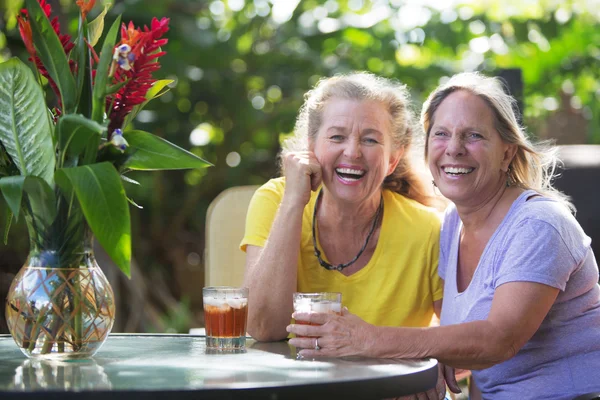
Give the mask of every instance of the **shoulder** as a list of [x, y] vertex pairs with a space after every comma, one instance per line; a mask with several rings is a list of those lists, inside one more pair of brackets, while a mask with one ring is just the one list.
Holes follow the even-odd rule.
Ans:
[[386, 190], [384, 192], [384, 218], [391, 226], [402, 227], [402, 231], [407, 232], [411, 232], [414, 238], [419, 238], [424, 239], [433, 245], [439, 243], [439, 239], [441, 223], [441, 213], [435, 209], [424, 205], [416, 201], [403, 196], [397, 193]]
[[442, 216], [442, 220], [440, 230], [440, 239], [443, 244], [452, 242], [452, 238], [456, 231], [457, 227], [460, 223], [460, 218], [454, 204], [450, 203], [445, 210]]
[[521, 225], [529, 223], [544, 225], [551, 227], [559, 232], [574, 231], [580, 231], [583, 233], [579, 224], [566, 206], [553, 199], [541, 196], [536, 196], [529, 199], [518, 204], [514, 211], [514, 223]]
[[268, 192], [283, 193], [283, 192], [285, 188], [285, 179], [284, 177], [281, 177], [277, 178], [271, 179], [256, 190], [259, 192]]
[[556, 240], [564, 244], [575, 257], [579, 259], [585, 254], [587, 248], [590, 244], [591, 240], [585, 233], [575, 218], [570, 212], [566, 206], [553, 199], [541, 196], [537, 196], [529, 199], [518, 204], [516, 208], [512, 211], [513, 217], [508, 221], [509, 227], [508, 239], [517, 237], [524, 240], [524, 236], [530, 236], [526, 241], [532, 243], [536, 243], [536, 238], [542, 239], [549, 244], [553, 241], [552, 236]]
[[277, 178], [271, 179], [257, 189], [254, 196], [257, 197], [282, 198], [285, 188], [285, 178], [281, 177]]
[[426, 222], [434, 225], [439, 228], [442, 216], [440, 212], [434, 208], [422, 204], [415, 200], [406, 197], [398, 193], [388, 190], [384, 190], [384, 196], [385, 206], [390, 208], [396, 216], [408, 218], [411, 221], [419, 223]]

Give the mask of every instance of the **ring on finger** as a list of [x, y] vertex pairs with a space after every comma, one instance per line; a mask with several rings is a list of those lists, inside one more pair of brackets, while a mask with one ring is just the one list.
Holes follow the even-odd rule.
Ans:
[[317, 350], [317, 351], [321, 349], [321, 348], [318, 343], [318, 338], [315, 338], [315, 344], [314, 349]]

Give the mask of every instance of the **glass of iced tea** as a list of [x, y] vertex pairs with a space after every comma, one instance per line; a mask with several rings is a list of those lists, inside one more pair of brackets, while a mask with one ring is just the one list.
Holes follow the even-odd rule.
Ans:
[[[293, 294], [293, 306], [295, 312], [310, 313], [331, 313], [341, 315], [341, 304], [342, 294], [338, 292], [303, 293], [297, 292]], [[302, 321], [296, 321], [297, 324], [302, 324], [317, 325]]]
[[206, 334], [206, 345], [207, 349], [218, 350], [244, 350], [246, 341], [246, 332], [248, 309], [248, 288], [244, 288], [220, 286], [203, 288], [203, 298]]

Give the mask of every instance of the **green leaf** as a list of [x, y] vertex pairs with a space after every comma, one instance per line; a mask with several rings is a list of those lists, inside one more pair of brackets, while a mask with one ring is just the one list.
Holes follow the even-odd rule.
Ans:
[[29, 14], [29, 21], [31, 26], [34, 43], [39, 57], [50, 76], [57, 86], [61, 95], [63, 107], [63, 113], [66, 114], [74, 112], [76, 107], [77, 95], [75, 81], [69, 67], [68, 60], [58, 36], [52, 27], [49, 21], [37, 0], [24, 0]]
[[97, 142], [106, 128], [94, 121], [88, 119], [83, 116], [74, 114], [62, 116], [59, 120], [57, 129], [58, 131], [58, 137], [59, 149], [62, 157], [66, 156], [73, 157], [81, 154], [91, 139], [96, 139]]
[[127, 115], [124, 121], [123, 126], [124, 127], [128, 126], [142, 109], [143, 109], [148, 102], [165, 94], [170, 90], [169, 85], [175, 81], [167, 79], [165, 80], [159, 80], [154, 83], [147, 92], [145, 96], [146, 100], [142, 103], [133, 107], [132, 111]]
[[[106, 107], [105, 101], [106, 97], [106, 88], [109, 77], [108, 77], [110, 66], [113, 56], [113, 51], [121, 19], [119, 15], [114, 22], [105, 38], [97, 67], [96, 72], [92, 96], [92, 120], [99, 123], [103, 123]], [[92, 139], [88, 143], [83, 162], [83, 164], [90, 164], [96, 161], [97, 151], [100, 141]]]
[[32, 175], [41, 177], [52, 185], [55, 165], [55, 159], [52, 132], [53, 128], [49, 120], [42, 90], [38, 84], [31, 70], [22, 62], [15, 57], [0, 65], [0, 141], [22, 175]]
[[93, 98], [92, 119], [99, 123], [102, 123], [105, 111], [106, 104], [105, 106], [106, 89], [109, 71], [113, 56], [113, 51], [119, 29], [121, 17], [119, 15], [114, 22], [105, 38], [101, 52], [99, 61], [96, 72], [93, 93]]
[[101, 37], [102, 33], [104, 29], [104, 20], [107, 13], [111, 5], [105, 5], [103, 10], [94, 20], [89, 23], [89, 34], [88, 36], [90, 45], [95, 46], [98, 42]]
[[74, 59], [78, 67], [77, 76], [77, 94], [78, 92], [77, 108], [76, 112], [80, 113], [87, 116], [91, 116], [92, 98], [92, 82], [90, 62], [91, 55], [86, 39], [88, 36], [88, 25], [86, 21], [82, 19], [81, 13], [79, 16], [79, 25], [77, 41], [74, 51], [73, 50]]
[[28, 197], [33, 215], [40, 218], [49, 227], [56, 217], [56, 197], [52, 188], [43, 180], [37, 177], [30, 176], [32, 177], [26, 177], [24, 184], [24, 189]]
[[130, 216], [126, 195], [119, 175], [114, 167], [107, 162], [72, 168], [65, 168], [57, 170], [55, 177], [57, 183], [65, 193], [74, 190], [84, 215], [92, 231], [104, 249], [123, 272], [130, 278], [131, 245]]
[[213, 165], [208, 162], [193, 154], [163, 139], [147, 132], [134, 130], [126, 132], [123, 135], [129, 144], [127, 151], [130, 155], [123, 166], [128, 169], [139, 170], [187, 169], [190, 168], [202, 168]]
[[8, 241], [8, 237], [12, 223], [13, 218], [13, 214], [9, 208], [6, 220], [6, 225], [4, 235], [4, 245], [7, 245]]
[[27, 193], [31, 213], [37, 218], [39, 218], [49, 226], [53, 222], [56, 215], [56, 200], [54, 192], [47, 182], [38, 177], [32, 176], [23, 176], [18, 176], [5, 177], [0, 179], [0, 189], [10, 209], [17, 220], [20, 212], [23, 192]]
[[12, 176], [10, 177], [5, 177], [0, 179], [0, 188], [8, 206], [14, 216], [18, 220], [19, 215], [20, 211], [23, 191], [24, 176]]

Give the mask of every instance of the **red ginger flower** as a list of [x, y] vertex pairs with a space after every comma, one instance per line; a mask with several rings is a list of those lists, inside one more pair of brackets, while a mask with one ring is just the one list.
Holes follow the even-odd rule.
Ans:
[[[60, 102], [60, 93], [55, 83], [49, 75], [47, 70], [38, 56], [34, 46], [32, 32], [28, 13], [26, 9], [22, 9], [17, 17], [19, 27], [19, 31], [22, 39], [30, 56], [29, 60], [33, 62], [41, 75], [48, 79], [49, 84], [53, 90]], [[53, 29], [56, 33], [62, 45], [64, 52], [68, 55], [74, 46], [70, 36], [66, 34], [61, 34], [60, 29], [60, 25], [58, 21], [58, 17], [54, 17], [50, 22]], [[46, 16], [49, 20], [52, 11], [50, 4], [46, 4], [46, 0], [38, 0], [38, 1]], [[74, 61], [70, 59], [69, 64], [71, 71], [75, 71], [77, 69]]]
[[[167, 53], [160, 51], [160, 47], [166, 44], [169, 40], [160, 38], [168, 31], [169, 18], [164, 18], [160, 20], [153, 18], [150, 29], [145, 25], [143, 30], [136, 28], [130, 21], [129, 26], [122, 24], [121, 35], [121, 42], [115, 46], [116, 51], [115, 57], [125, 57], [130, 61], [125, 63], [129, 69], [121, 68], [116, 68], [112, 84], [128, 81], [117, 93], [107, 96], [107, 113], [110, 119], [108, 128], [109, 139], [115, 129], [121, 128], [126, 116], [132, 111], [133, 107], [144, 102], [146, 93], [156, 81], [151, 74], [161, 67], [157, 59]], [[123, 45], [128, 45], [129, 49], [124, 55], [119, 52]]]
[[95, 4], [96, 0], [77, 0], [76, 3], [79, 7], [81, 11], [82, 19], [85, 20], [87, 16], [87, 15], [93, 8]]

